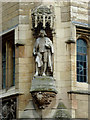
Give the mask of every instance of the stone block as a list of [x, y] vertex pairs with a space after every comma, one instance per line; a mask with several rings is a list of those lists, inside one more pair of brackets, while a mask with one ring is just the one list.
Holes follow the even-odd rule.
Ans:
[[[30, 38], [30, 39], [26, 39], [26, 46], [32, 46], [33, 49], [34, 45], [35, 41], [34, 44], [32, 40], [34, 39]], [[31, 35], [31, 37], [32, 37], [32, 36]]]
[[[17, 38], [23, 40], [21, 39], [25, 39], [25, 40], [30, 38], [30, 31], [29, 30], [25, 31], [27, 30], [20, 30], [19, 33], [19, 38]], [[23, 29], [23, 28], [22, 27], [22, 29]]]
[[26, 83], [24, 82], [18, 83], [19, 85], [19, 92], [22, 93], [29, 93], [30, 89], [30, 82]]
[[33, 72], [32, 67], [33, 69], [33, 64], [32, 63], [30, 64], [19, 64], [19, 73], [32, 73]]
[[60, 79], [60, 84], [58, 85], [60, 88], [69, 87], [71, 86], [71, 84], [70, 80], [62, 81]]
[[[11, 28], [12, 27], [19, 23], [19, 17], [17, 16], [13, 18], [11, 18], [13, 19], [9, 21], [12, 21], [13, 24], [9, 24], [8, 26], [8, 20], [9, 19], [5, 18], [6, 21], [5, 22], [2, 18], [3, 21], [2, 26], [3, 31], [4, 31]], [[9, 25], [10, 25], [10, 26], [9, 27]]]
[[70, 94], [70, 99], [72, 100], [76, 100], [76, 94]]
[[29, 101], [27, 105], [24, 110], [24, 111], [31, 110], [35, 110], [37, 108], [35, 108], [33, 100], [29, 100]]
[[61, 13], [65, 13], [70, 12], [70, 6], [65, 7], [67, 6], [61, 6]]
[[33, 58], [19, 58], [18, 60], [19, 64], [28, 64], [33, 63]]
[[77, 100], [73, 99], [72, 102], [72, 109], [77, 109]]
[[77, 10], [78, 14], [88, 14], [88, 10], [84, 8], [78, 8]]
[[88, 15], [81, 14], [77, 14], [77, 19], [84, 20], [84, 21], [88, 21]]
[[57, 56], [61, 56], [66, 55], [64, 56], [68, 55], [69, 57], [70, 53], [70, 50], [69, 52], [70, 48], [70, 47], [66, 45], [66, 44], [62, 42], [60, 45], [58, 43], [57, 47], [57, 51], [56, 49], [57, 55]]
[[26, 31], [30, 30], [30, 25], [28, 24], [19, 24], [18, 28], [20, 32], [21, 31]]
[[[73, 55], [75, 57], [74, 55], [76, 55], [76, 45], [75, 44], [71, 44], [71, 55]], [[74, 60], [74, 59], [73, 58], [73, 60]]]
[[57, 71], [65, 71], [63, 72], [68, 71], [70, 71], [71, 67], [70, 66], [70, 62], [60, 62], [62, 63], [57, 62]]
[[26, 119], [30, 119], [30, 118], [34, 120], [36, 119], [34, 118], [38, 119], [41, 118], [40, 113], [42, 111], [31, 110], [27, 110], [25, 111], [19, 112], [19, 117], [24, 119], [28, 118]]
[[53, 77], [45, 76], [46, 77], [42, 76], [37, 76], [33, 78], [31, 87], [30, 92], [33, 93], [31, 92], [36, 92], [40, 91], [38, 92], [42, 91], [43, 93], [43, 91], [48, 92], [52, 92], [57, 93], [57, 91], [55, 87], [55, 82]]
[[84, 118], [82, 119], [87, 118], [88, 118], [88, 112], [86, 110], [85, 112], [79, 109], [80, 110], [76, 110], [75, 115], [76, 118], [82, 118], [80, 119]]
[[15, 66], [15, 74], [19, 73], [19, 67], [17, 63]]
[[88, 7], [88, 2], [85, 3], [87, 4], [83, 3], [86, 1], [82, 2], [84, 1], [72, 1], [71, 4], [73, 6], [80, 7], [78, 8], [83, 8], [87, 9]]
[[30, 73], [20, 73], [18, 79], [19, 79], [19, 83], [20, 82], [30, 83], [32, 78], [33, 78], [32, 74]]
[[29, 9], [19, 9], [19, 14], [22, 15], [28, 15], [29, 11]]
[[61, 55], [63, 56], [57, 56], [57, 57], [56, 61], [59, 62], [69, 62], [70, 60], [70, 56], [66, 55]]
[[62, 21], [61, 25], [61, 29], [62, 28], [66, 29], [64, 28], [70, 28], [70, 22], [65, 22], [63, 23]]
[[83, 100], [88, 101], [88, 95], [83, 95], [77, 94], [76, 97], [77, 100]]
[[83, 112], [87, 112], [88, 114], [88, 101], [84, 100], [78, 100], [77, 103], [77, 109]]
[[55, 76], [58, 83], [60, 80], [60, 72], [57, 71], [56, 74], [56, 76]]
[[71, 28], [64, 28], [64, 37], [67, 37], [71, 35]]
[[58, 109], [56, 112], [54, 117], [57, 119], [63, 119], [61, 118], [67, 119], [71, 118], [71, 116], [67, 109]]
[[80, 91], [84, 90], [87, 91], [88, 89], [88, 84], [87, 83], [83, 83], [79, 82], [81, 83], [77, 82], [76, 87], [77, 85], [77, 90], [82, 90]]
[[25, 57], [33, 57], [33, 46], [25, 46]]
[[44, 120], [50, 119], [48, 118], [53, 119], [54, 119], [54, 116], [56, 109], [49, 109], [49, 108], [46, 110], [42, 110], [42, 117], [46, 119]]
[[66, 80], [64, 81], [69, 80], [70, 80], [70, 72], [69, 71], [63, 72], [65, 71], [61, 71], [60, 74], [60, 80], [63, 80], [61, 81]]
[[[19, 5], [19, 3], [17, 2], [7, 2], [9, 3], [5, 2], [4, 1], [3, 7], [3, 11], [4, 11], [13, 7], [14, 6]], [[9, 1], [10, 1], [11, 0], [9, 0]]]
[[79, 8], [75, 6], [71, 6], [71, 10], [72, 14], [75, 13], [77, 13], [78, 9]]
[[18, 55], [19, 53], [19, 58], [21, 58], [25, 57], [25, 46], [19, 46], [19, 51]]
[[13, 5], [9, 6], [8, 6], [7, 10], [2, 11], [4, 12], [4, 16], [6, 12], [7, 15], [7, 12], [9, 16], [10, 14], [13, 15], [11, 14], [17, 11], [18, 8], [19, 10], [19, 4], [17, 3], [11, 4], [13, 3], [8, 3]]
[[27, 15], [20, 15], [19, 18], [19, 24], [29, 24], [29, 16]]
[[62, 11], [61, 16], [61, 22], [66, 22], [70, 21], [70, 12], [63, 13]]
[[71, 113], [72, 118], [75, 118], [75, 110], [73, 109], [72, 108]]

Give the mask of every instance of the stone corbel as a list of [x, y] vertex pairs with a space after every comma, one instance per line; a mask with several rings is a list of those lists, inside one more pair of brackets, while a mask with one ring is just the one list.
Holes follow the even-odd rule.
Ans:
[[48, 108], [48, 106], [56, 96], [57, 93], [55, 85], [55, 79], [54, 81], [53, 77], [45, 76], [46, 77], [42, 76], [37, 76], [33, 78], [31, 87], [30, 92], [32, 96], [34, 102], [37, 106], [39, 109], [45, 109], [47, 106]]
[[66, 44], [71, 44], [71, 43], [75, 44], [75, 40], [72, 38], [68, 39], [70, 40], [65, 41]]

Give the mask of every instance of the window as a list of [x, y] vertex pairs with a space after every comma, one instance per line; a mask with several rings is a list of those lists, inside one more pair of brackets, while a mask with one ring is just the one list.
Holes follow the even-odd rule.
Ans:
[[10, 32], [2, 36], [2, 86], [3, 90], [4, 88], [8, 89], [10, 87], [15, 85], [15, 53], [14, 38], [14, 31]]
[[87, 42], [83, 39], [78, 39], [77, 42], [77, 81], [80, 82], [87, 82]]

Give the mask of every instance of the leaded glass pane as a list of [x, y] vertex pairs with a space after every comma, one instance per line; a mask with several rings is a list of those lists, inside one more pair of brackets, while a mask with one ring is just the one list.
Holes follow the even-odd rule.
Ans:
[[80, 82], [86, 82], [87, 80], [87, 45], [86, 41], [85, 41], [82, 39], [78, 39], [77, 42], [77, 81]]

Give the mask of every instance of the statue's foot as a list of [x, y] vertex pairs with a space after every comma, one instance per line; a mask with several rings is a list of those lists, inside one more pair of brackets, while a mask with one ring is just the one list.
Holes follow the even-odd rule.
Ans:
[[45, 72], [44, 74], [43, 72], [42, 76], [46, 76]]
[[38, 72], [37, 71], [34, 75], [34, 76], [38, 76]]

